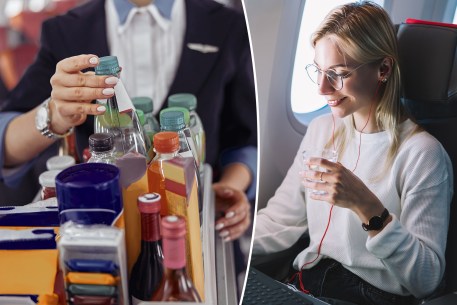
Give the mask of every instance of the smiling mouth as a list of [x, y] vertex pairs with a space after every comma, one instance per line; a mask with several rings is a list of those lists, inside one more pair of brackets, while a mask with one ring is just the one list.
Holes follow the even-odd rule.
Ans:
[[328, 100], [327, 102], [329, 106], [334, 107], [339, 105], [344, 101], [346, 97], [343, 97], [343, 98], [336, 100]]

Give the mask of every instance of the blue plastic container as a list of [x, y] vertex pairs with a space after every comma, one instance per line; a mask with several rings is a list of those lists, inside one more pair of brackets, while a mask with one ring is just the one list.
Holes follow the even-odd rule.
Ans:
[[70, 221], [81, 224], [101, 224], [112, 225], [122, 214], [123, 206], [121, 189], [119, 183], [119, 169], [115, 166], [110, 164], [96, 163], [86, 163], [73, 166], [66, 169], [57, 175], [56, 180], [56, 190], [59, 210], [60, 224]]

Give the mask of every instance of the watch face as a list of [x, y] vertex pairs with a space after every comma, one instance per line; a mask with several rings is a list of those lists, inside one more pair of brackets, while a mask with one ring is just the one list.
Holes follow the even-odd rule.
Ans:
[[47, 111], [45, 107], [40, 107], [37, 113], [35, 120], [36, 125], [37, 129], [41, 130], [47, 127]]
[[375, 216], [371, 218], [369, 222], [369, 226], [371, 230], [378, 230], [382, 228], [383, 224], [383, 220], [382, 218], [378, 216]]

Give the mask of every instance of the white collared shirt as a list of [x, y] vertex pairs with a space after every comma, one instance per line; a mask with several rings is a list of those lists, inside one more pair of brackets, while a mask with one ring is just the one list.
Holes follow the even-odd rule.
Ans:
[[110, 54], [118, 57], [119, 64], [122, 68], [121, 78], [130, 97], [145, 96], [152, 98], [154, 105], [154, 115], [158, 112], [167, 98], [168, 93], [175, 76], [181, 56], [186, 24], [185, 15], [185, 5], [184, 0], [175, 0], [171, 15], [171, 20], [164, 18], [153, 4], [143, 7], [134, 7], [129, 13], [125, 23], [121, 26], [113, 0], [107, 0], [105, 5], [107, 28], [107, 36]]

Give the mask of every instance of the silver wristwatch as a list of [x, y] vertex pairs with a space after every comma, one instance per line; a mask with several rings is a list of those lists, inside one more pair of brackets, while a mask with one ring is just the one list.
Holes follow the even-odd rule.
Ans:
[[37, 130], [44, 136], [51, 139], [58, 139], [63, 138], [69, 135], [73, 132], [73, 127], [68, 130], [65, 134], [57, 134], [51, 131], [50, 127], [51, 119], [50, 113], [49, 110], [49, 104], [50, 98], [46, 100], [40, 105], [35, 117], [35, 122]]

